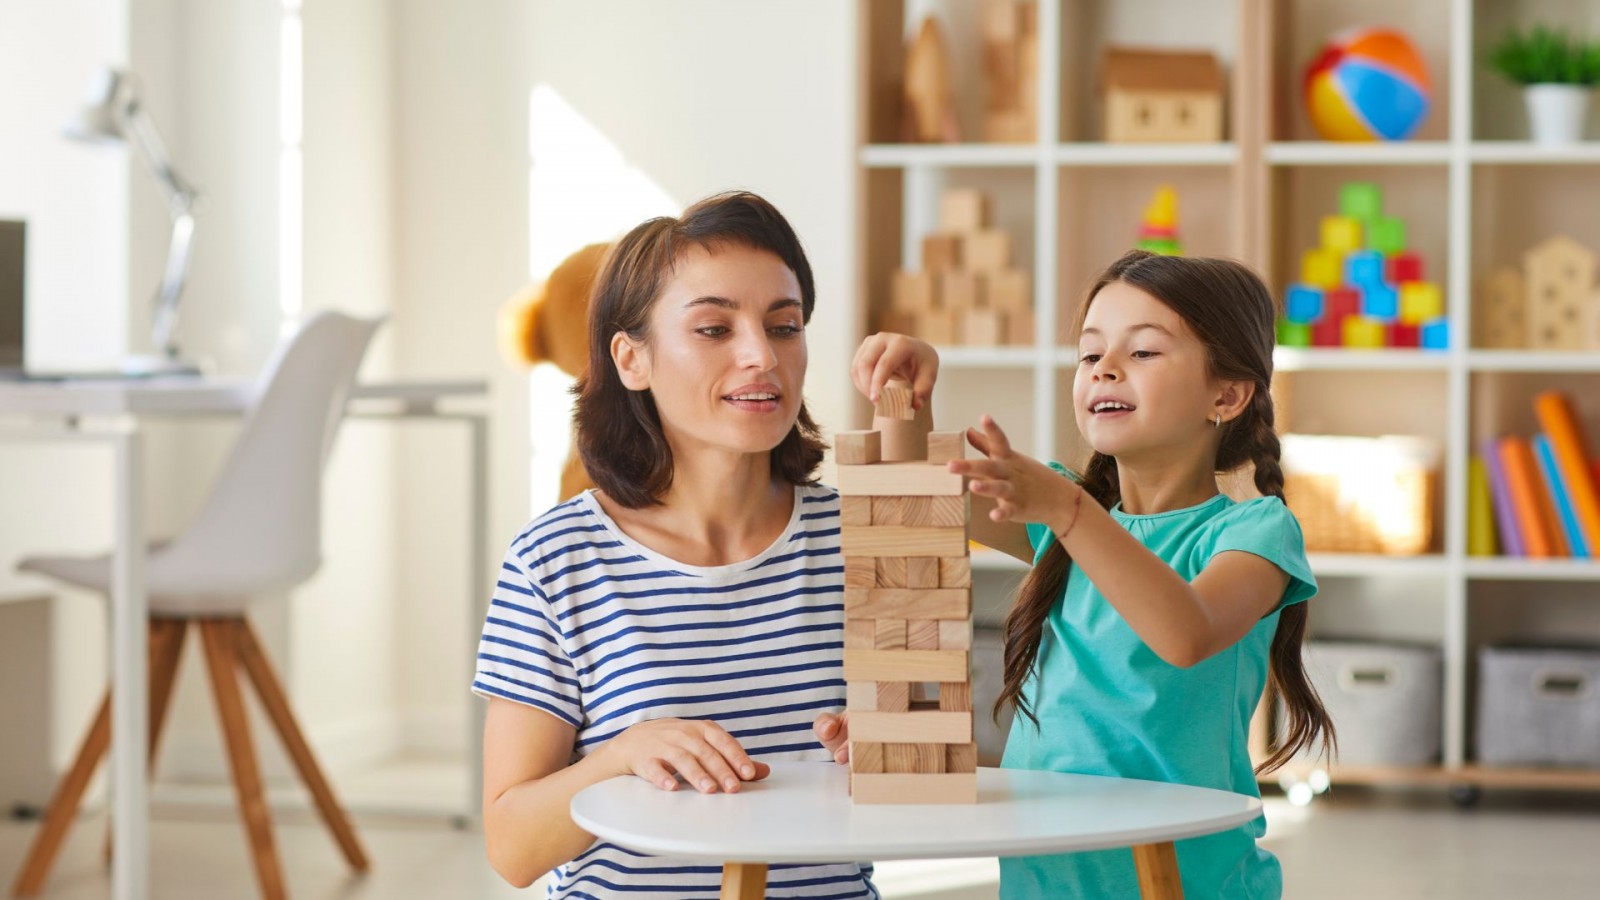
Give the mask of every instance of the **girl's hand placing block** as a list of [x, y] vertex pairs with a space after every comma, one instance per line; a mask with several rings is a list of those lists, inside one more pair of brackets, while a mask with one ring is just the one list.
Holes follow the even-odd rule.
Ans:
[[990, 415], [981, 416], [979, 427], [967, 429], [967, 440], [987, 458], [956, 460], [947, 463], [948, 471], [971, 478], [969, 489], [975, 495], [992, 499], [996, 505], [987, 513], [992, 522], [1043, 523], [1058, 535], [1064, 534], [1074, 523], [1083, 491], [1070, 479], [1037, 460], [1013, 450], [1006, 435]]

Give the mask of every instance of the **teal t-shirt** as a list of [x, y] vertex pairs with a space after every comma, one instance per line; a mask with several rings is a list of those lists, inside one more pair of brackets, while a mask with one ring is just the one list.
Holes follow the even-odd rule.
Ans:
[[[1274, 563], [1291, 578], [1278, 607], [1233, 646], [1187, 669], [1168, 665], [1147, 646], [1076, 566], [1070, 571], [1064, 593], [1048, 617], [1035, 673], [1023, 687], [1039, 725], [1019, 714], [1013, 721], [1002, 763], [1003, 767], [1125, 777], [1200, 786], [1260, 796], [1247, 747], [1248, 726], [1267, 680], [1270, 647], [1283, 606], [1309, 599], [1318, 590], [1306, 558], [1300, 525], [1281, 501], [1271, 496], [1238, 503], [1222, 493], [1194, 507], [1149, 515], [1131, 515], [1113, 507], [1112, 517], [1187, 580], [1193, 580], [1214, 556], [1225, 551], [1246, 551]], [[1264, 817], [1233, 830], [1175, 843], [1185, 896], [1212, 898], [1280, 898], [1283, 874], [1275, 857], [1255, 843], [1265, 830]], [[1001, 859], [1001, 898], [1135, 898], [1140, 896], [1130, 848], [1117, 850]], [[1038, 559], [1054, 538], [1045, 526], [1027, 526]]]

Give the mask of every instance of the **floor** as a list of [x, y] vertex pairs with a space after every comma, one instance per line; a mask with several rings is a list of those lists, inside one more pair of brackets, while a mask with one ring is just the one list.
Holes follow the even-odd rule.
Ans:
[[[1441, 794], [1428, 792], [1387, 793], [1348, 788], [1321, 797], [1304, 809], [1268, 797], [1269, 847], [1284, 863], [1288, 898], [1295, 900], [1422, 900], [1428, 898], [1470, 900], [1595, 898], [1600, 880], [1600, 797], [1491, 793], [1474, 809], [1460, 810]], [[402, 900], [406, 898], [526, 898], [543, 894], [518, 891], [502, 883], [484, 862], [480, 835], [450, 825], [446, 797], [458, 797], [459, 781], [426, 766], [397, 767], [354, 782], [345, 790], [372, 858], [372, 872], [362, 879], [349, 875], [320, 822], [302, 808], [279, 812], [277, 834], [292, 896], [300, 900]], [[256, 897], [243, 837], [229, 809], [204, 792], [162, 790], [159, 816], [153, 827], [152, 894], [161, 900], [222, 900]], [[973, 900], [995, 897], [997, 865], [990, 859], [881, 863], [877, 882], [887, 899]], [[86, 816], [74, 830], [43, 896], [49, 900], [98, 900], [108, 895], [108, 878], [101, 859], [107, 816], [97, 813]], [[0, 820], [0, 877], [8, 887], [32, 834], [33, 823]], [[440, 810], [433, 815], [399, 814], [393, 809], [404, 790], [417, 799], [432, 797]]]

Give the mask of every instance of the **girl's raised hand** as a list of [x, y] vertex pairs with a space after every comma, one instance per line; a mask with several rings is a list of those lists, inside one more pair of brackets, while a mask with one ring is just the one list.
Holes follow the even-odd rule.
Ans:
[[852, 362], [851, 375], [854, 386], [872, 402], [877, 402], [879, 392], [890, 377], [898, 376], [910, 383], [913, 393], [913, 408], [921, 409], [930, 400], [939, 367], [939, 356], [932, 346], [921, 340], [902, 334], [880, 332], [869, 336], [862, 342]]
[[665, 790], [677, 790], [679, 775], [688, 784], [704, 793], [737, 792], [741, 782], [763, 779], [770, 773], [770, 766], [751, 759], [736, 739], [715, 722], [677, 719], [659, 719], [633, 725], [604, 745], [603, 751], [613, 758], [618, 774], [634, 774]]
[[967, 440], [987, 458], [954, 460], [948, 463], [948, 471], [969, 477], [971, 493], [993, 499], [997, 506], [988, 514], [994, 522], [1044, 523], [1059, 535], [1058, 525], [1070, 528], [1069, 518], [1074, 516], [1080, 488], [1069, 479], [1035, 459], [1012, 449], [1004, 432], [989, 414], [984, 414], [977, 428], [969, 428], [966, 433]]

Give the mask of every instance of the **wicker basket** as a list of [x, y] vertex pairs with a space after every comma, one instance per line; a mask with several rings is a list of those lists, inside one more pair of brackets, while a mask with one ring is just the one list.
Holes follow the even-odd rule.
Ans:
[[1284, 435], [1282, 460], [1287, 502], [1302, 526], [1308, 551], [1412, 555], [1428, 552], [1432, 540], [1435, 481], [1440, 454], [1438, 444], [1421, 438], [1397, 436], [1367, 437]]

